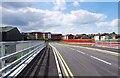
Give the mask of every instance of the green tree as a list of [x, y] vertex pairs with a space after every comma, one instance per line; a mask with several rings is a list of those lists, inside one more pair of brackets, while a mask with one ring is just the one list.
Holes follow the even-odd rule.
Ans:
[[110, 33], [115, 35], [117, 33], [114, 32]]

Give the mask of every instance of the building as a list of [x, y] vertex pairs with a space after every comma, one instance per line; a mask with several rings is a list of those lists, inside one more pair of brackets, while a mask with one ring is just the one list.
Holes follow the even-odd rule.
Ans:
[[64, 40], [73, 39], [75, 38], [75, 36], [71, 34], [68, 34], [63, 37]]
[[23, 33], [24, 39], [25, 40], [40, 40], [47, 39], [51, 39], [51, 33], [49, 32], [30, 32], [28, 33]]
[[119, 34], [117, 35], [116, 35], [115, 39], [120, 39], [120, 34]]
[[43, 39], [43, 33], [41, 32], [32, 32], [27, 34], [30, 36], [33, 36], [34, 39]]
[[51, 40], [54, 41], [60, 41], [62, 38], [62, 34], [51, 34]]
[[94, 37], [95, 40], [106, 40], [113, 39], [113, 40], [118, 38], [119, 36], [116, 34], [102, 33], [104, 34], [96, 34]]
[[0, 27], [1, 31], [0, 29], [1, 34], [0, 34], [2, 38], [1, 41], [18, 41], [22, 40], [22, 35], [18, 29], [16, 28], [18, 27], [5, 26], [7, 27]]
[[76, 34], [75, 39], [82, 39], [82, 34]]
[[81, 39], [90, 39], [90, 37], [86, 34], [82, 34]]
[[100, 35], [100, 40], [103, 40], [114, 39], [114, 35], [112, 34], [104, 33]]
[[110, 34], [109, 37], [109, 39], [116, 39], [116, 36], [118, 35], [114, 34]]
[[95, 42], [96, 40], [100, 40], [100, 34], [96, 34], [94, 37]]
[[45, 39], [51, 39], [51, 33], [49, 32], [43, 33], [44, 36], [42, 37]]

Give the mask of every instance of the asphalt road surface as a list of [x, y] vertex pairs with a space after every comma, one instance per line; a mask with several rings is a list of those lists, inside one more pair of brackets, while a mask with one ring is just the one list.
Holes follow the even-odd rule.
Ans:
[[108, 54], [95, 50], [91, 50], [80, 47], [74, 47], [71, 45], [66, 45], [55, 43], [51, 43], [45, 48], [29, 63], [26, 68], [22, 70], [22, 72], [16, 77], [19, 78], [24, 78], [28, 77], [37, 78], [72, 78], [119, 78], [120, 70], [119, 72], [120, 67], [118, 63], [119, 60], [118, 59], [119, 57], [118, 56], [107, 53]]
[[89, 78], [90, 76], [93, 77], [91, 76], [96, 76], [96, 78], [100, 76], [100, 77], [101, 78], [101, 76], [104, 76], [104, 78], [109, 78], [107, 77], [115, 78], [113, 77], [118, 78], [119, 73], [120, 75], [119, 71], [120, 67], [118, 65], [118, 56], [115, 56], [110, 54], [106, 54], [98, 51], [90, 50], [82, 48], [69, 46], [61, 44], [55, 43], [49, 43], [56, 48], [63, 58], [68, 66], [73, 75], [80, 78], [81, 77], [85, 77], [85, 76]]

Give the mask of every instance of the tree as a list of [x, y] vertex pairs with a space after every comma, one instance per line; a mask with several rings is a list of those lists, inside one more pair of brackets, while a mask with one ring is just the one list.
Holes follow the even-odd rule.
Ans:
[[117, 33], [114, 32], [110, 33], [115, 35]]

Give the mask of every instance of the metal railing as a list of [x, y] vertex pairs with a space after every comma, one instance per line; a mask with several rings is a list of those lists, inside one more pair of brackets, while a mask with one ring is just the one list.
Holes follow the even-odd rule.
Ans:
[[[36, 41], [23, 41], [21, 42], [1, 42], [0, 45], [1, 52], [0, 53], [1, 53], [0, 56], [1, 56], [0, 59], [0, 66], [1, 66], [0, 70], [0, 74], [1, 78], [3, 75], [4, 77], [7, 76], [15, 70], [26, 61], [31, 57], [37, 52], [41, 52], [39, 51], [41, 50], [45, 47], [45, 43], [44, 42]], [[19, 48], [18, 46], [19, 44]], [[12, 58], [12, 62], [11, 60]], [[29, 45], [26, 45], [27, 44]]]

